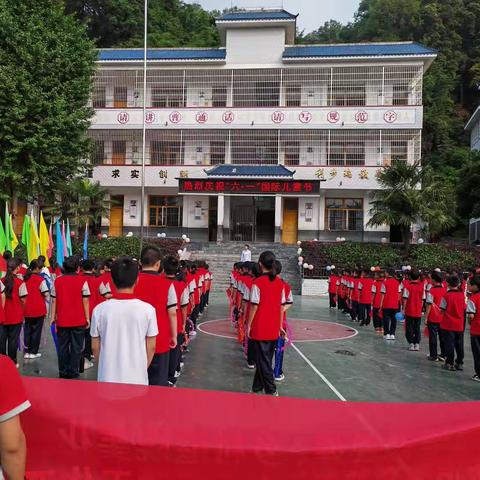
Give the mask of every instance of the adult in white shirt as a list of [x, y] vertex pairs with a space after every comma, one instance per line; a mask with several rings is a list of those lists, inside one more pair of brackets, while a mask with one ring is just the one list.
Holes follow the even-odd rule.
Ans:
[[251, 252], [249, 248], [249, 245], [245, 245], [243, 251], [242, 249], [241, 258], [240, 262], [250, 262], [251, 260]]
[[112, 299], [102, 303], [93, 310], [91, 325], [92, 347], [95, 357], [99, 359], [98, 376], [98, 381], [129, 384], [148, 385], [148, 367], [152, 361], [155, 352], [156, 338], [158, 331], [156, 316], [154, 307], [133, 297], [133, 292], [138, 278], [139, 268], [137, 262], [128, 257], [121, 257], [112, 264], [111, 273], [116, 289]]

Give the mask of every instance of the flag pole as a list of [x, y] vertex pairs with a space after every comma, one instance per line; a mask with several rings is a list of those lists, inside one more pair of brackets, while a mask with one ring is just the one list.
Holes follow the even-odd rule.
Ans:
[[145, 0], [144, 5], [144, 50], [143, 73], [143, 116], [142, 139], [142, 164], [141, 187], [141, 213], [140, 217], [141, 221], [140, 236], [140, 249], [139, 256], [143, 247], [145, 215], [145, 179], [146, 147], [146, 107], [147, 85], [147, 80], [146, 76], [147, 72], [147, 42], [148, 24], [147, 26], [148, 18], [148, 0]]

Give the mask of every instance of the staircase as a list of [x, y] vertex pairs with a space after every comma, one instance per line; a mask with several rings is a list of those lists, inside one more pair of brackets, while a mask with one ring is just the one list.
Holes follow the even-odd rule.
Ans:
[[[213, 293], [218, 294], [222, 294], [230, 286], [230, 274], [234, 263], [240, 261], [240, 257], [244, 244], [239, 242], [229, 242], [223, 244], [192, 242], [188, 248], [191, 260], [204, 260], [208, 263], [214, 278], [213, 287]], [[257, 261], [260, 254], [266, 250], [271, 250], [276, 254], [277, 258], [282, 264], [282, 278], [291, 285], [292, 291], [295, 295], [300, 294], [301, 288], [301, 280], [298, 268], [297, 255], [297, 246], [279, 244], [277, 243], [257, 243], [255, 244], [249, 244], [252, 252], [252, 261]]]

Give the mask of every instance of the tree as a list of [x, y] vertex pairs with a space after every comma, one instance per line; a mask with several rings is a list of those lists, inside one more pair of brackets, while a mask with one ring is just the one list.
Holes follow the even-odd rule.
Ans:
[[445, 229], [453, 226], [455, 222], [452, 215], [454, 206], [450, 205], [444, 188], [429, 168], [422, 168], [419, 163], [411, 164], [404, 162], [396, 162], [391, 166], [384, 168], [376, 175], [381, 189], [374, 192], [370, 213], [371, 217], [367, 224], [369, 226], [380, 226], [385, 225], [398, 227], [401, 231], [405, 251], [408, 252], [410, 243], [410, 229], [413, 224], [426, 223], [431, 234], [437, 235]]
[[474, 218], [480, 217], [480, 152], [471, 152], [471, 153], [466, 163], [460, 171], [457, 189], [457, 193], [459, 209], [459, 213], [466, 219], [473, 217]]
[[108, 189], [101, 186], [99, 182], [92, 182], [85, 178], [76, 178], [71, 182], [63, 186], [50, 201], [50, 203], [45, 210], [52, 215], [71, 219], [72, 225], [76, 226], [79, 234], [81, 234], [84, 226], [88, 223], [91, 227], [92, 233], [97, 233], [96, 228], [100, 220], [108, 214], [111, 204], [108, 199]]
[[96, 55], [92, 42], [88, 40], [84, 27], [73, 18], [64, 14], [61, 0], [37, 0], [33, 2], [0, 0], [0, 128], [0, 183], [2, 187], [0, 195], [4, 200], [15, 195], [28, 199], [32, 199], [54, 190], [78, 172], [88, 150], [87, 130], [92, 112], [87, 106], [90, 93]]

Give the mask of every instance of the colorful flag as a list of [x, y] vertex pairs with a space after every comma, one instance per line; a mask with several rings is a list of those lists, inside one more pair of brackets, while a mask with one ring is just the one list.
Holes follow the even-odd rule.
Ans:
[[28, 256], [30, 241], [30, 217], [27, 215], [25, 215], [23, 223], [21, 239], [21, 242], [24, 246], [26, 250]]
[[[6, 249], [7, 243], [6, 244], [7, 240], [6, 237], [5, 232], [1, 218], [0, 219], [0, 253], [3, 254]], [[9, 219], [6, 219], [6, 223], [8, 220]]]
[[40, 250], [40, 241], [36, 221], [32, 212], [30, 220], [30, 234], [28, 250], [28, 258], [29, 262], [38, 258]]
[[87, 259], [88, 257], [88, 220], [85, 226], [85, 230], [83, 246], [83, 259]]
[[61, 229], [60, 220], [57, 220], [56, 225], [56, 256], [58, 265], [61, 267], [63, 266], [64, 256], [64, 250], [63, 237], [61, 231]]
[[39, 232], [39, 236], [40, 254], [46, 257], [45, 264], [46, 267], [50, 267], [49, 260], [50, 236], [44, 219], [43, 212], [40, 212]]
[[18, 240], [13, 229], [12, 215], [8, 212], [8, 204], [6, 201], [5, 210], [5, 228], [6, 246], [6, 250], [11, 251], [13, 255], [18, 245]]
[[47, 251], [48, 258], [51, 258], [54, 247], [53, 233], [52, 230], [53, 219], [51, 217], [49, 228], [49, 245]]
[[62, 238], [63, 252], [64, 258], [68, 257], [68, 253], [66, 240], [65, 227], [65, 221], [62, 221], [62, 233], [61, 231]]
[[67, 219], [66, 236], [66, 240], [67, 252], [68, 256], [72, 256], [73, 252], [72, 248], [71, 235], [69, 221], [68, 217]]

